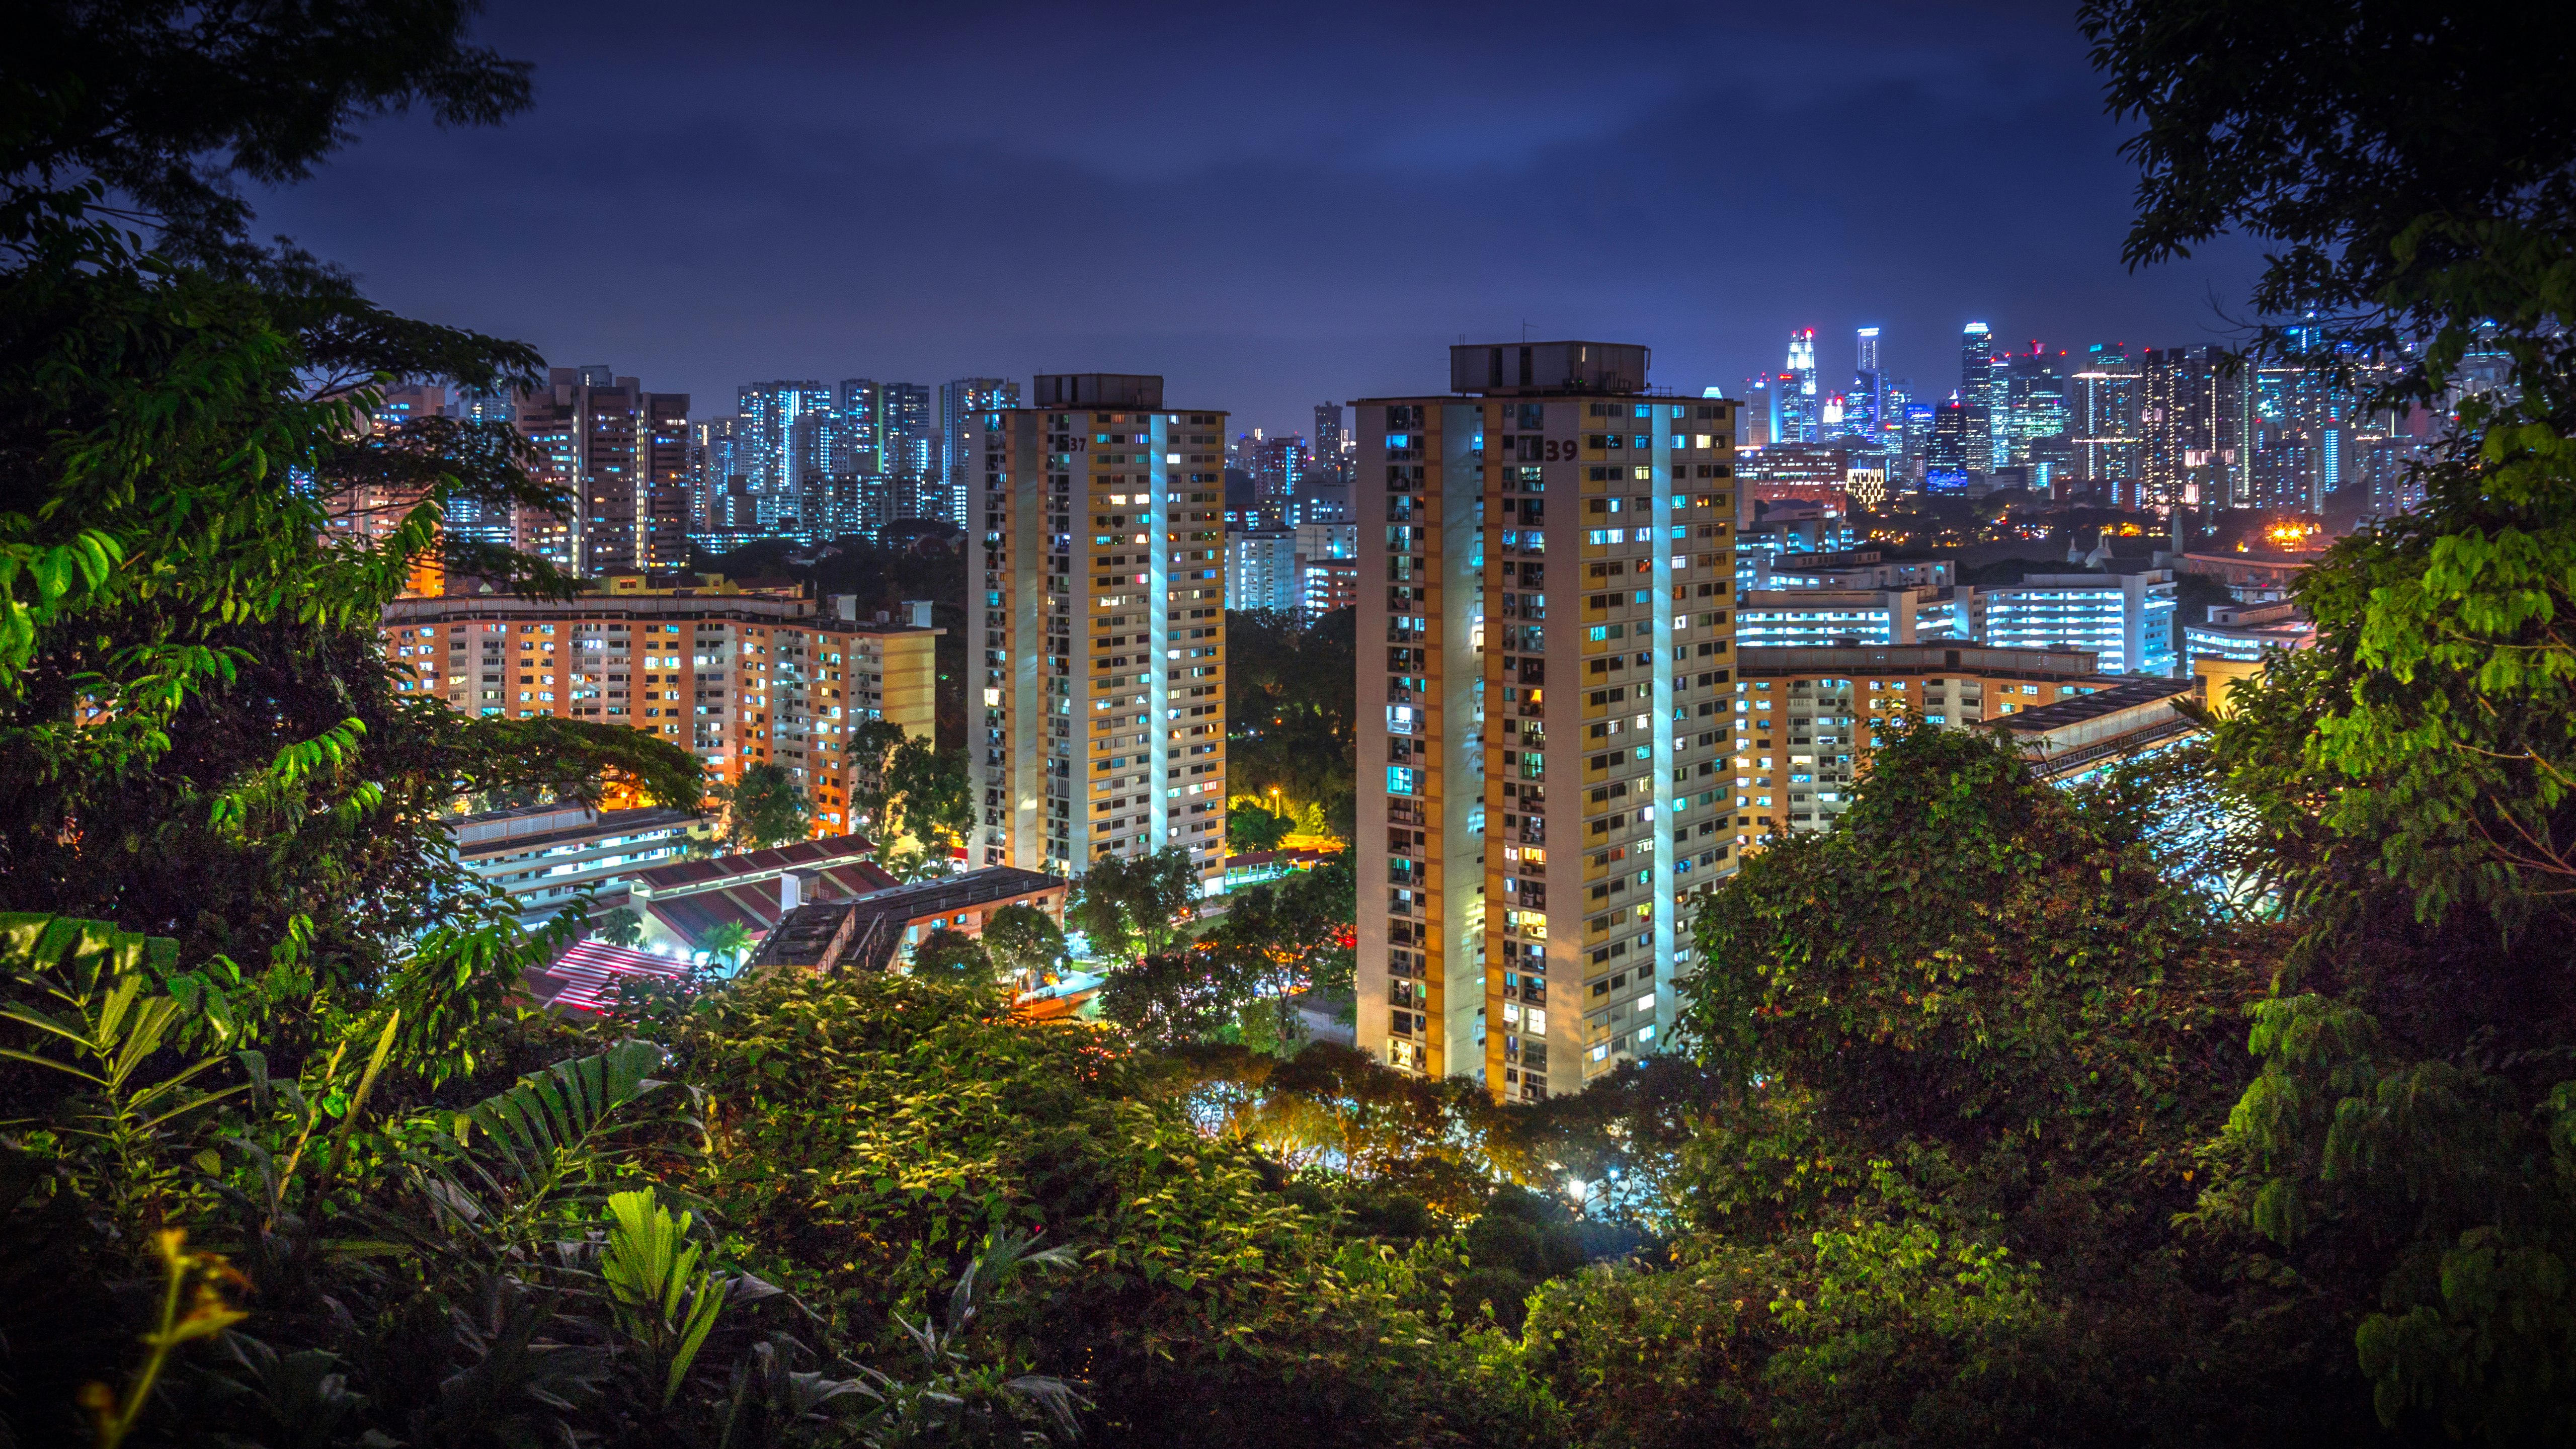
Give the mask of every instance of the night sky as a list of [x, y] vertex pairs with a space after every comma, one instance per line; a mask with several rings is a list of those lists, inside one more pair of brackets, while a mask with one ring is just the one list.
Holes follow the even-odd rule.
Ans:
[[355, 269], [377, 299], [415, 315], [528, 339], [559, 365], [604, 362], [721, 415], [743, 381], [778, 378], [911, 380], [1058, 371], [1161, 372], [1174, 405], [1232, 409], [1240, 425], [1306, 432], [1314, 402], [1443, 387], [1449, 342], [1576, 337], [1651, 345], [1655, 383], [1694, 391], [1781, 364], [1790, 328], [1815, 326], [1829, 376], [1851, 368], [1850, 328], [1882, 325], [1887, 367], [1929, 395], [1956, 386], [1959, 324], [1987, 319], [2002, 343], [2180, 345], [2223, 336], [2255, 261], [2247, 244], [2132, 275], [2117, 257], [2134, 185], [2067, 4], [1037, 6], [519, 3], [484, 16], [482, 38], [536, 68], [537, 107], [499, 130], [449, 131], [409, 118], [372, 127], [312, 183], [263, 199], [263, 224]]

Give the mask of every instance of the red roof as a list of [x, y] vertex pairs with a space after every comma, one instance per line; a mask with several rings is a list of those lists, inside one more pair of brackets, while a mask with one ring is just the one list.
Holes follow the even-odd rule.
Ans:
[[528, 973], [527, 986], [541, 1004], [560, 1009], [600, 1014], [613, 1004], [623, 982], [648, 979], [675, 981], [687, 975], [686, 964], [650, 953], [596, 941], [581, 941], [568, 948], [548, 966]]

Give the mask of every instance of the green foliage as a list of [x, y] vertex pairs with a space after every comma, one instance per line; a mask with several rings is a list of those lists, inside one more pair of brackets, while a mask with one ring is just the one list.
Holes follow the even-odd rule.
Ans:
[[812, 814], [808, 798], [784, 766], [763, 761], [743, 768], [734, 784], [717, 786], [711, 793], [724, 809], [723, 840], [737, 851], [766, 849], [804, 839], [812, 833]]
[[1510, 1346], [1441, 1327], [1444, 1276], [1429, 1263], [1338, 1240], [1278, 1194], [1273, 1169], [1238, 1140], [1206, 1137], [1136, 1062], [1081, 1025], [1013, 1022], [1003, 1002], [912, 978], [824, 979], [780, 976], [708, 1001], [681, 1047], [708, 1092], [712, 1147], [700, 1189], [788, 1288], [841, 1329], [891, 1343], [909, 1339], [896, 1319], [925, 1313], [949, 1266], [997, 1232], [1033, 1232], [1077, 1261], [1019, 1304], [982, 1315], [978, 1331], [1024, 1347], [1035, 1370], [1082, 1381], [1113, 1442], [1502, 1444], [1562, 1442], [1551, 1405], [1527, 1383]]
[[643, 938], [642, 916], [631, 907], [618, 907], [600, 918], [594, 933], [599, 940], [609, 944], [630, 948], [641, 946]]
[[879, 842], [881, 859], [900, 875], [916, 878], [944, 873], [975, 822], [964, 750], [939, 750], [930, 742], [909, 736], [902, 727], [879, 719], [855, 726], [852, 739], [854, 825], [863, 821]]
[[1278, 849], [1295, 824], [1293, 816], [1273, 812], [1259, 805], [1238, 802], [1229, 805], [1226, 823], [1227, 844], [1231, 852], [1242, 853], [1274, 851]]
[[1342, 609], [1302, 625], [1295, 616], [1264, 611], [1227, 612], [1228, 794], [1266, 798], [1274, 786], [1289, 803], [1318, 808], [1327, 832], [1348, 839], [1355, 806], [1356, 695], [1358, 670], [1355, 609]]
[[1066, 929], [1086, 935], [1093, 955], [1114, 961], [1156, 955], [1171, 949], [1194, 917], [1199, 896], [1198, 873], [1186, 850], [1176, 846], [1139, 856], [1104, 856], [1093, 861], [1076, 883], [1065, 912]]
[[2576, 1305], [2559, 1286], [2576, 1254], [2576, 1207], [2560, 1127], [2576, 1008], [2566, 969], [2569, 881], [2575, 878], [2576, 650], [2562, 627], [2576, 601], [2576, 341], [2560, 323], [2576, 300], [2576, 106], [2549, 78], [2576, 44], [2563, 16], [2490, 9], [2426, 20], [2407, 6], [2101, 4], [2087, 13], [2115, 106], [2145, 123], [2134, 148], [2146, 171], [2131, 257], [2156, 260], [2234, 227], [2272, 244], [2253, 302], [2270, 322], [2249, 351], [2300, 352], [2286, 324], [2316, 320], [2305, 360], [2335, 368], [2374, 353], [2398, 369], [2379, 401], [2439, 402], [2473, 349], [2505, 360], [2509, 387], [2458, 401], [2457, 426], [2418, 473], [2426, 504], [2337, 544], [2296, 589], [2317, 627], [2317, 648], [2271, 668], [2215, 727], [2216, 766], [2253, 828], [2260, 875], [2296, 934], [2251, 1034], [2262, 1065], [2206, 1159], [2214, 1181], [2195, 1218], [2207, 1232], [2259, 1234], [2255, 1268], [2336, 1304], [2386, 1426], [2508, 1443], [2567, 1436], [2566, 1387], [2576, 1380]]
[[1042, 908], [1017, 902], [994, 911], [986, 921], [980, 938], [994, 965], [1000, 970], [1031, 981], [1060, 969], [1065, 961], [1066, 943], [1063, 929]]
[[975, 937], [947, 927], [933, 930], [913, 947], [911, 967], [915, 974], [962, 986], [991, 987], [995, 977], [995, 966], [984, 945]]

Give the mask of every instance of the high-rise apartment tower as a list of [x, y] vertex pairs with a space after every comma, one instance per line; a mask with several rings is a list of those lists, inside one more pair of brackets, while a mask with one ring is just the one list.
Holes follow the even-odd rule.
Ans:
[[1650, 394], [1644, 346], [1557, 342], [1454, 347], [1449, 394], [1360, 400], [1357, 406], [1359, 557], [1359, 1044], [1402, 1071], [1475, 1078], [1509, 1101], [1574, 1091], [1624, 1058], [1654, 1051], [1672, 1028], [1674, 969], [1688, 958], [1682, 899], [1732, 865], [1734, 823], [1730, 774], [1735, 401]]
[[969, 533], [969, 773], [979, 820], [969, 846], [975, 862], [1075, 875], [1094, 858], [1185, 846], [1208, 887], [1222, 881], [1226, 806], [1222, 496], [1224, 412], [1167, 409], [1156, 375], [1038, 375], [1028, 406], [985, 413]]
[[515, 545], [578, 575], [597, 576], [617, 571], [679, 568], [687, 563], [689, 394], [645, 392], [635, 377], [616, 377], [603, 366], [551, 369], [547, 387], [514, 397], [514, 423], [538, 454], [533, 471], [574, 499], [572, 511], [561, 515], [523, 507], [516, 510]]
[[924, 496], [925, 517], [964, 524], [971, 477], [983, 451], [982, 419], [986, 413], [1019, 406], [1019, 385], [999, 378], [965, 378], [941, 384], [938, 401], [941, 436], [941, 484], [936, 493]]

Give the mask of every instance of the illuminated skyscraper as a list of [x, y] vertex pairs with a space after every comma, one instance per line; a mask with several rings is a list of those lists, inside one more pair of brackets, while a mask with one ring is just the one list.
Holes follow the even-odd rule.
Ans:
[[2093, 484], [2096, 489], [2119, 506], [2135, 506], [2140, 468], [2138, 425], [2140, 370], [2121, 344], [2089, 344], [2070, 381], [2069, 422], [2076, 476]]
[[1886, 412], [1885, 379], [1879, 360], [1880, 327], [1865, 327], [1856, 330], [1856, 366], [1844, 420], [1845, 430], [1876, 440]]
[[2028, 350], [1999, 359], [2005, 363], [2003, 380], [2007, 451], [2004, 464], [2024, 467], [2044, 460], [2036, 454], [2047, 452], [2044, 447], [2033, 450], [2040, 440], [2064, 434], [2068, 425], [2065, 386], [2058, 369], [2060, 355], [2051, 355], [2034, 340]]
[[879, 387], [878, 429], [888, 496], [888, 521], [946, 517], [946, 507], [939, 495], [940, 443], [932, 390], [926, 386], [890, 382]]
[[833, 410], [833, 393], [817, 380], [746, 384], [738, 390], [738, 455], [756, 511], [755, 526], [765, 532], [812, 533], [820, 528], [821, 520], [807, 516], [823, 497], [828, 467], [826, 453]]
[[1558, 342], [1454, 347], [1447, 391], [1359, 401], [1360, 582], [1359, 783], [1358, 1045], [1409, 1074], [1469, 1078], [1509, 1101], [1571, 1093], [1634, 1058], [1663, 1049], [1676, 1016], [1672, 981], [1689, 952], [1688, 898], [1732, 865], [1736, 822], [1726, 720], [1732, 707], [1733, 403], [1650, 395], [1643, 346]]
[[969, 772], [977, 822], [968, 842], [973, 863], [1074, 874], [1102, 855], [1135, 856], [1183, 846], [1210, 890], [1223, 880], [1226, 807], [1222, 483], [1225, 413], [1166, 409], [1159, 375], [1038, 375], [1025, 407], [992, 411], [984, 419], [968, 554]]
[[1818, 386], [1813, 328], [1793, 330], [1777, 403], [1779, 423], [1774, 442], [1819, 442], [1824, 398]]
[[1969, 472], [1990, 472], [2010, 450], [1996, 446], [1998, 403], [1990, 327], [1984, 322], [1969, 322], [1963, 329], [1961, 344], [1961, 379], [1959, 403], [1966, 410], [1960, 421], [1965, 451], [1962, 464]]
[[2224, 369], [2221, 350], [2203, 347], [2146, 350], [2141, 361], [2138, 388], [2139, 487], [2143, 506], [2160, 510], [2179, 504], [2192, 507], [2245, 506], [2252, 501], [2250, 442], [2241, 376]]

